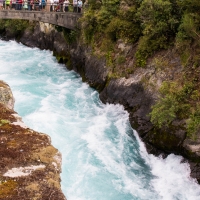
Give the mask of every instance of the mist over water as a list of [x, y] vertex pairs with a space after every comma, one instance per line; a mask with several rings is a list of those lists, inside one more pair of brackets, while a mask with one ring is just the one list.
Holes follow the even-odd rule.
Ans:
[[62, 166], [61, 183], [63, 191], [68, 200], [180, 200], [196, 200], [200, 199], [200, 186], [189, 176], [190, 172], [188, 164], [181, 163], [181, 156], [169, 155], [166, 159], [158, 158], [152, 155], [148, 155], [143, 144], [138, 137], [137, 133], [131, 128], [128, 119], [128, 114], [121, 105], [102, 104], [96, 91], [90, 88], [86, 83], [82, 83], [81, 78], [74, 71], [68, 71], [64, 65], [58, 64], [50, 51], [42, 51], [36, 48], [29, 48], [17, 43], [13, 41], [6, 42], [0, 40], [0, 79], [5, 81], [11, 86], [15, 99], [15, 110], [22, 116], [24, 123], [34, 130], [48, 134], [52, 138], [52, 143], [62, 154]]

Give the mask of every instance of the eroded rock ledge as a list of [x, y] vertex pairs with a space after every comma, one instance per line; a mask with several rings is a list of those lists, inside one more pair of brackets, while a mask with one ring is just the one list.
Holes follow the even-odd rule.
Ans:
[[66, 200], [60, 188], [61, 157], [60, 153], [51, 144], [49, 136], [35, 131], [26, 127], [26, 126], [22, 121], [19, 115], [13, 110], [14, 100], [12, 93], [8, 85], [4, 82], [0, 80], [0, 158], [0, 199], [5, 200], [45, 200]]

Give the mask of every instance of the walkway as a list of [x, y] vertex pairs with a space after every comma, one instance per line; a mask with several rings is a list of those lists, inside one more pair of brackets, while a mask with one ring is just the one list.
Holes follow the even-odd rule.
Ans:
[[21, 19], [28, 20], [39, 21], [48, 23], [61, 26], [70, 29], [75, 29], [78, 25], [78, 20], [82, 15], [81, 13], [67, 12], [52, 12], [34, 11], [16, 10], [1, 10], [0, 13], [0, 19]]

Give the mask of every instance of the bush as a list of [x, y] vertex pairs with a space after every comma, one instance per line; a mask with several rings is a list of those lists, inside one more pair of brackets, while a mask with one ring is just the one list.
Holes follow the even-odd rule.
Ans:
[[172, 43], [174, 40], [175, 35], [177, 31], [178, 27], [180, 23], [180, 18], [181, 16], [179, 11], [177, 10], [176, 5], [169, 0], [154, 0], [150, 1], [148, 0], [144, 0], [138, 10], [137, 14], [138, 16], [141, 20], [143, 31], [143, 37], [140, 39], [138, 49], [136, 55], [137, 62], [139, 66], [144, 66], [146, 63], [140, 61], [140, 60], [142, 56], [145, 61], [147, 59], [146, 58], [150, 56], [156, 51], [160, 49], [165, 49], [169, 47]]
[[196, 135], [200, 130], [200, 104], [199, 106], [200, 95], [197, 89], [196, 90], [197, 85], [191, 82], [185, 82], [183, 86], [178, 85], [178, 83], [172, 82], [163, 82], [163, 83], [159, 91], [160, 91], [161, 98], [158, 101], [152, 108], [150, 115], [151, 122], [157, 127], [160, 128], [165, 126], [168, 127], [170, 126], [174, 119], [186, 120], [186, 126], [187, 136], [193, 139], [197, 138], [196, 137]]
[[174, 98], [170, 95], [163, 98], [161, 98], [158, 102], [157, 104], [152, 107], [152, 111], [150, 114], [151, 118], [151, 122], [155, 125], [160, 128], [163, 126], [167, 126], [167, 128], [176, 117], [176, 114], [179, 109], [179, 105], [178, 101]]
[[150, 114], [151, 120], [151, 122], [155, 125], [160, 128], [163, 126], [169, 126], [175, 118], [183, 119], [187, 119], [189, 117], [190, 113], [191, 105], [190, 106], [191, 97], [194, 93], [194, 86], [193, 84], [189, 82], [184, 84], [183, 86], [179, 86], [177, 83], [173, 82], [163, 82], [163, 83], [159, 91], [160, 91], [161, 97], [158, 101], [153, 107], [152, 105], [152, 110]]
[[184, 11], [182, 17], [181, 24], [180, 24], [176, 38], [176, 46], [181, 56], [181, 60], [185, 66], [192, 65], [197, 66], [195, 65], [199, 65], [200, 61], [200, 55], [199, 57], [200, 47], [200, 26], [199, 28], [200, 20], [199, 12], [200, 8], [200, 1], [196, 0], [189, 0], [181, 1], [182, 0], [178, 1], [179, 7]]
[[190, 117], [187, 122], [187, 133], [188, 137], [189, 137], [195, 140], [196, 138], [197, 133], [200, 132], [200, 106], [198, 106], [196, 110], [195, 109], [194, 113], [191, 114]]
[[118, 39], [122, 39], [127, 42], [132, 42], [132, 43], [137, 41], [141, 33], [139, 26], [136, 24], [131, 23], [133, 22], [129, 22], [125, 20], [123, 20], [117, 17], [116, 17], [111, 20], [111, 21], [108, 25], [106, 30], [105, 31], [105, 32], [112, 41], [117, 41]]
[[21, 36], [21, 35], [26, 28], [30, 28], [30, 29], [32, 28], [32, 24], [27, 20], [13, 19], [2, 19], [4, 20], [0, 20], [0, 33], [2, 34], [4, 32], [8, 32], [17, 38]]
[[98, 28], [97, 21], [94, 10], [89, 9], [87, 12], [85, 12], [84, 16], [80, 21], [82, 25], [83, 34], [85, 42], [90, 44], [96, 32], [97, 26]]
[[73, 30], [62, 27], [62, 29], [64, 36], [65, 40], [70, 44], [71, 44], [76, 41], [77, 36], [78, 32], [75, 30]]
[[168, 127], [171, 123], [177, 116], [177, 113], [179, 109], [179, 103], [176, 97], [176, 91], [178, 90], [178, 86], [175, 83], [163, 82], [162, 87], [161, 85], [160, 92], [161, 96], [162, 96], [154, 106], [152, 106], [152, 110], [150, 114], [151, 120], [152, 123], [159, 128], [163, 127], [161, 126], [166, 126]]

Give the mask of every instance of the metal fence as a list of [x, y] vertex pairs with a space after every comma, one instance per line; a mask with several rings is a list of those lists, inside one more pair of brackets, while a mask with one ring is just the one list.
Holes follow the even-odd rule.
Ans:
[[34, 2], [30, 1], [21, 3], [15, 3], [11, 1], [12, 2], [8, 5], [4, 2], [0, 10], [9, 10], [34, 11], [52, 12], [68, 12], [83, 13], [83, 10], [89, 6], [85, 4], [84, 3], [82, 7], [79, 7], [76, 5], [71, 4], [71, 3], [67, 5], [63, 2], [46, 3]]

